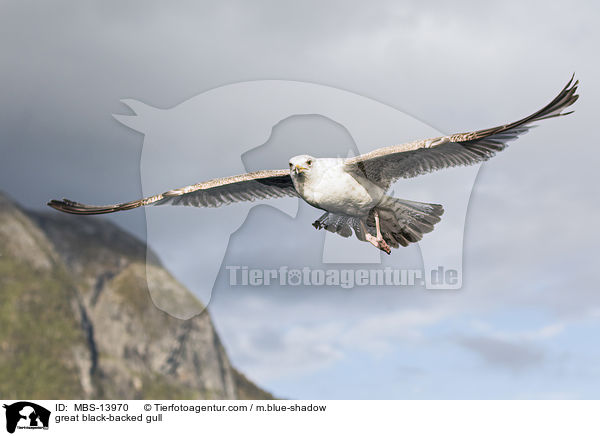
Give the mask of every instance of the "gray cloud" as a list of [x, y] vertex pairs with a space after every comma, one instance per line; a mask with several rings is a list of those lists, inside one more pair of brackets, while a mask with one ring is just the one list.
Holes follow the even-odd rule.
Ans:
[[457, 338], [457, 343], [463, 347], [479, 356], [487, 365], [498, 368], [507, 369], [513, 371], [518, 371], [537, 368], [544, 363], [545, 356], [542, 350], [535, 345], [530, 343], [518, 343], [494, 338], [478, 336]]

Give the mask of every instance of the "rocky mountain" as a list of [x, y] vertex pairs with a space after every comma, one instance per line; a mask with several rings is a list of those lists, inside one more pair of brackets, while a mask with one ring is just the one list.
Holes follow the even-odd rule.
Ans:
[[[163, 268], [155, 255], [147, 253], [146, 245], [107, 221], [92, 217], [75, 217], [52, 212], [33, 212], [24, 210], [0, 192], [0, 397], [36, 399], [52, 398], [119, 399], [270, 399], [271, 395], [257, 387], [232, 366], [214, 328], [208, 312], [194, 296]], [[156, 308], [148, 292], [146, 280], [152, 280], [158, 290], [152, 297], [161, 300], [159, 308], [171, 304], [170, 314], [178, 309], [201, 314], [190, 318], [183, 312], [176, 318]]]

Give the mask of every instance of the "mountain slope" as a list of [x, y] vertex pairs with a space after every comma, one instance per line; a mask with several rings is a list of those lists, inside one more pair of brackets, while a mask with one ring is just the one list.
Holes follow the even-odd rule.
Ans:
[[[106, 221], [90, 217], [75, 217], [49, 212], [26, 212], [0, 193], [0, 397], [41, 399], [45, 398], [173, 398], [256, 399], [273, 397], [250, 382], [231, 366], [208, 313], [197, 299], [163, 268], [155, 255], [149, 252], [147, 264], [145, 244]], [[160, 308], [169, 304], [178, 318], [173, 317], [155, 307], [147, 289], [147, 280], [153, 280], [153, 298], [161, 300]], [[189, 315], [201, 311], [200, 315], [186, 319]]]
[[84, 392], [79, 380], [89, 358], [89, 353], [80, 319], [78, 292], [56, 252], [40, 230], [8, 199], [0, 196], [0, 396], [4, 398], [73, 398], [83, 396]]

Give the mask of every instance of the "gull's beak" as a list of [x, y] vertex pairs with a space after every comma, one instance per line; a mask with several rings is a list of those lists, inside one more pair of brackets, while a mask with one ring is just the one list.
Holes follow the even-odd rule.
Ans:
[[308, 168], [305, 167], [300, 165], [294, 165], [294, 167], [293, 169], [295, 174], [298, 174], [308, 169]]

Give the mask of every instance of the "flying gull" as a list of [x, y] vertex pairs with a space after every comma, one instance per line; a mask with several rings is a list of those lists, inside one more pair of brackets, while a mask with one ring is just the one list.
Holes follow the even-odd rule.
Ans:
[[317, 229], [324, 229], [348, 238], [354, 233], [359, 240], [368, 242], [388, 254], [395, 248], [419, 241], [425, 233], [431, 232], [443, 213], [442, 205], [405, 200], [385, 195], [391, 184], [400, 178], [410, 178], [444, 168], [476, 164], [487, 160], [507, 147], [507, 143], [527, 132], [534, 122], [571, 113], [562, 111], [577, 100], [577, 82], [572, 79], [550, 103], [531, 115], [515, 122], [487, 129], [422, 140], [386, 147], [353, 158], [317, 158], [307, 155], [294, 156], [289, 161], [289, 169], [266, 170], [210, 180], [126, 203], [101, 206], [87, 205], [68, 200], [51, 200], [48, 205], [60, 211], [84, 215], [109, 213], [133, 209], [142, 206], [169, 204], [202, 207], [217, 207], [236, 202], [283, 197], [299, 197], [314, 207], [326, 212], [312, 224]]

